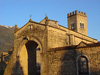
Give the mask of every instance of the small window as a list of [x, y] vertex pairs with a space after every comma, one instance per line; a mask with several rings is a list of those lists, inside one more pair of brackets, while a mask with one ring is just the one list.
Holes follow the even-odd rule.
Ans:
[[27, 26], [30, 31], [32, 29], [32, 25], [29, 25]]
[[71, 29], [74, 30], [75, 28], [74, 22], [72, 25], [71, 23]]
[[80, 28], [84, 29], [82, 28], [84, 28], [84, 23], [80, 23]]
[[68, 41], [69, 39], [68, 44], [71, 44], [70, 39], [70, 35], [68, 35]]

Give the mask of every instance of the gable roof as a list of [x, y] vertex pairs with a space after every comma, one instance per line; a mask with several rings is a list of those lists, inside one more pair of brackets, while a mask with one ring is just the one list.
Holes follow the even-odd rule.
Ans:
[[77, 48], [80, 47], [87, 46], [87, 44], [85, 42], [81, 41], [77, 46]]
[[44, 24], [43, 24], [36, 22], [31, 19], [29, 19], [29, 22], [28, 22], [23, 26], [16, 31], [15, 34], [17, 32], [26, 26], [27, 24], [32, 23], [43, 25], [46, 25]]
[[[53, 28], [59, 29], [66, 32], [66, 30], [68, 30], [79, 34], [79, 35], [85, 36], [86, 38], [89, 38], [92, 39], [92, 41], [91, 40], [83, 39], [91, 42], [96, 42], [98, 40], [82, 34], [78, 32], [72, 31], [72, 30], [58, 24], [59, 26], [58, 27], [52, 26], [52, 25], [50, 26], [50, 25], [48, 25], [49, 27], [53, 27]], [[34, 21], [32, 19], [29, 19], [29, 21], [25, 25], [18, 29], [17, 31], [15, 31], [15, 33], [19, 31], [28, 25], [29, 23], [34, 23], [35, 24], [46, 26], [46, 24], [41, 23], [41, 21], [39, 23]], [[47, 19], [51, 21], [55, 21], [56, 22], [55, 20], [50, 20], [50, 19]], [[45, 17], [42, 21], [46, 19]], [[63, 28], [62, 28], [63, 27]], [[64, 29], [63, 29], [64, 28]], [[76, 37], [77, 37], [77, 36]], [[78, 38], [79, 38], [79, 37]]]

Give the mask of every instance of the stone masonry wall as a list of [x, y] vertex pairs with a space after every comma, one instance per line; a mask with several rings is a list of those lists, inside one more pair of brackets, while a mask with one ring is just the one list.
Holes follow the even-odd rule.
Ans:
[[88, 59], [89, 69], [90, 75], [100, 75], [100, 47], [93, 47], [89, 48], [81, 48], [75, 51], [77, 51], [77, 56], [79, 56], [82, 50], [82, 55], [86, 56]]
[[[35, 23], [28, 22], [25, 26], [18, 30], [14, 35], [14, 51], [10, 59], [5, 71], [4, 75], [9, 75], [13, 74], [15, 75], [17, 71], [20, 72], [20, 75], [21, 75], [21, 72], [23, 73], [22, 75], [27, 75], [28, 71], [27, 70], [27, 52], [24, 50], [26, 50], [24, 46], [27, 42], [31, 40], [32, 41], [34, 41], [39, 45], [40, 49], [40, 53], [42, 53], [42, 54], [40, 57], [43, 59], [40, 60], [45, 62], [40, 63], [41, 65], [41, 75], [47, 75], [47, 71], [46, 73], [47, 68], [46, 63], [47, 65], [46, 60], [46, 53], [44, 57], [42, 57], [43, 54], [44, 52], [45, 54], [46, 50], [46, 42], [47, 44], [46, 37], [46, 26], [44, 25], [40, 25], [34, 22]], [[39, 62], [38, 59], [37, 62]]]
[[49, 51], [48, 54], [48, 60], [49, 60], [48, 64], [49, 64], [48, 68], [49, 72], [49, 75], [77, 75], [78, 73], [78, 67], [77, 63], [78, 65], [78, 59], [77, 61], [78, 57], [83, 56], [85, 56], [88, 60], [89, 74], [92, 75], [100, 75], [100, 47], [92, 47], [90, 48], [81, 48], [74, 50], [65, 50], [53, 51]]
[[70, 51], [68, 50], [64, 51], [66, 50], [63, 50], [59, 51], [52, 51], [48, 52], [48, 57], [49, 61], [48, 65], [49, 63], [48, 69], [49, 67], [48, 71], [49, 69], [49, 75], [76, 75], [75, 61], [75, 51], [71, 50]]
[[[60, 47], [64, 46], [68, 45], [66, 46], [71, 45], [77, 45], [82, 41], [88, 43], [98, 42], [96, 41], [98, 40], [93, 39], [83, 35], [77, 33], [70, 30], [65, 29], [67, 30], [62, 30], [65, 28], [60, 29], [53, 27], [48, 27], [48, 47], [51, 48]], [[69, 45], [69, 41], [68, 34], [70, 37], [70, 43]]]
[[66, 36], [66, 32], [59, 30], [55, 28], [49, 27], [48, 30], [48, 46], [49, 48], [53, 48], [57, 47], [66, 46], [66, 41], [67, 37]]

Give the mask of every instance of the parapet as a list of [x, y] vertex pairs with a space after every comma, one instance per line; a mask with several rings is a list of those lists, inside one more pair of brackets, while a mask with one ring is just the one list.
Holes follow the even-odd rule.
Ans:
[[70, 16], [79, 15], [87, 17], [85, 16], [87, 16], [86, 13], [79, 11], [75, 10], [77, 11], [74, 11], [70, 13], [67, 14], [67, 17], [72, 17]]

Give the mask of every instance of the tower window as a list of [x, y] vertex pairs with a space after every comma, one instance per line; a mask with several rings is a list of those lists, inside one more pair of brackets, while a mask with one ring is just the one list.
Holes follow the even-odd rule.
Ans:
[[80, 23], [80, 28], [84, 29], [82, 28], [84, 28], [84, 23]]
[[72, 25], [71, 23], [71, 29], [74, 30], [75, 28], [74, 22]]

